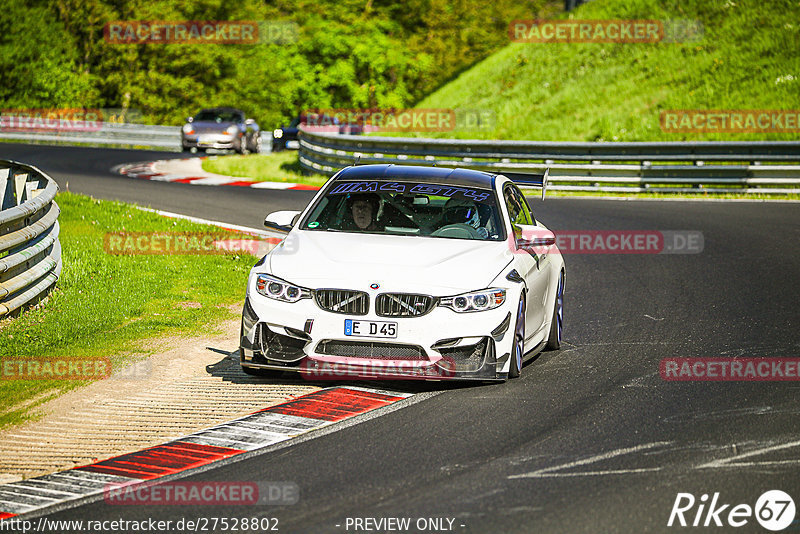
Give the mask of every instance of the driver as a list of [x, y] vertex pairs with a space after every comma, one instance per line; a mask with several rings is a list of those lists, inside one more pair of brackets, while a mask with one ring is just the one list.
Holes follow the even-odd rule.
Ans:
[[381, 229], [376, 220], [380, 204], [380, 197], [373, 193], [360, 193], [349, 196], [347, 200], [347, 208], [351, 215], [356, 229], [362, 231], [373, 231]]

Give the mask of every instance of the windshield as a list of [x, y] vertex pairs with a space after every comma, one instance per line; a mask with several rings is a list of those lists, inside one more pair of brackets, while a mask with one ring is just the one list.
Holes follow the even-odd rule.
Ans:
[[306, 230], [418, 236], [493, 241], [503, 240], [505, 236], [498, 210], [495, 196], [491, 190], [440, 184], [432, 184], [415, 182], [367, 181], [344, 181], [334, 183], [319, 200], [299, 228]]
[[233, 111], [205, 110], [201, 110], [194, 118], [195, 121], [208, 121], [220, 123], [221, 122], [234, 122], [241, 121], [242, 117], [240, 113]]

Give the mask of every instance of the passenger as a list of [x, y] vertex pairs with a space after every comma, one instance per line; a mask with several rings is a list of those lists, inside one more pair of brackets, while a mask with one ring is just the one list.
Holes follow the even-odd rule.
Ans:
[[443, 225], [460, 224], [465, 224], [475, 229], [479, 228], [481, 224], [479, 212], [476, 203], [470, 200], [464, 199], [451, 198], [446, 202], [443, 212]]

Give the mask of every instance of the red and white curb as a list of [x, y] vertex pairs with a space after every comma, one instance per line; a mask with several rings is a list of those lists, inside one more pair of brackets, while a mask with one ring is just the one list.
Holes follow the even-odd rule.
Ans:
[[109, 486], [138, 484], [188, 471], [249, 452], [258, 450], [410, 398], [414, 394], [359, 387], [343, 386], [323, 389], [259, 411], [248, 416], [201, 431], [171, 442], [65, 471], [16, 482], [0, 485], [0, 521], [98, 495], [102, 495]]
[[299, 190], [318, 190], [319, 187], [309, 185], [285, 182], [260, 182], [211, 173], [202, 169], [202, 160], [207, 158], [186, 158], [182, 159], [162, 160], [148, 162], [132, 163], [115, 166], [112, 171], [132, 178], [199, 185], [214, 186], [231, 186], [246, 187], [260, 189]]

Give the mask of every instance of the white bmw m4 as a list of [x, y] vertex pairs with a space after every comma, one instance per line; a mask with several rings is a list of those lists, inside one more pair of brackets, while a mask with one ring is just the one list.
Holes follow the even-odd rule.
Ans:
[[565, 265], [552, 233], [535, 218], [517, 183], [541, 187], [543, 199], [548, 173], [514, 178], [472, 170], [390, 165], [362, 165], [345, 168], [332, 177], [302, 212], [276, 212], [266, 217], [265, 225], [288, 236], [254, 266], [249, 275], [241, 329], [240, 358], [244, 372], [262, 376], [290, 370], [320, 377], [445, 380], [450, 379], [503, 380], [519, 376], [524, 362], [541, 351], [561, 348]]

